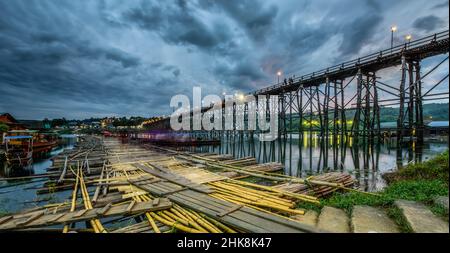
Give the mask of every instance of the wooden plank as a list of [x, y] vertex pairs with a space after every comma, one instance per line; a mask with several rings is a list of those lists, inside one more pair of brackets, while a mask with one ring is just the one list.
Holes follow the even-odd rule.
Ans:
[[52, 218], [48, 219], [46, 223], [44, 224], [47, 225], [51, 224], [55, 222], [63, 216], [65, 215], [65, 213], [61, 213], [57, 215], [54, 215]]
[[25, 219], [22, 219], [15, 221], [15, 225], [18, 226], [22, 226], [27, 224], [35, 220], [44, 215], [44, 211], [40, 211]]
[[217, 214], [218, 217], [222, 217], [238, 210], [243, 207], [242, 205], [238, 205], [232, 208], [223, 210], [221, 213]]
[[132, 210], [136, 204], [137, 202], [134, 200], [130, 202], [126, 209], [126, 213], [131, 213], [132, 211]]
[[204, 185], [200, 185], [192, 182], [189, 180], [185, 178], [172, 173], [167, 169], [165, 169], [159, 166], [152, 164], [150, 165], [152, 166], [158, 169], [158, 170], [153, 169], [136, 163], [137, 164], [133, 164], [133, 166], [137, 167], [154, 176], [165, 179], [171, 182], [175, 183], [179, 185], [185, 186], [193, 190], [198, 191], [204, 193], [212, 193], [215, 191], [214, 190]]
[[97, 211], [97, 215], [98, 214], [102, 216], [104, 216], [109, 210], [112, 206], [112, 203], [108, 203], [106, 206]]
[[122, 195], [122, 199], [126, 199], [142, 195], [144, 195], [149, 194], [145, 191], [136, 191], [138, 192], [134, 192]]
[[83, 209], [75, 213], [73, 217], [76, 218], [81, 216], [86, 213], [89, 209]]
[[11, 215], [6, 215], [8, 216], [1, 217], [0, 220], [0, 226], [3, 222], [4, 223], [12, 219], [14, 217]]
[[[166, 198], [161, 198], [157, 206], [153, 205], [152, 201], [144, 202], [136, 202], [130, 210], [129, 208], [130, 204], [123, 204], [115, 206], [111, 206], [107, 212], [102, 214], [101, 208], [88, 209], [81, 215], [74, 212], [67, 212], [62, 214], [55, 214], [41, 215], [25, 222], [22, 217], [18, 219], [14, 218], [0, 225], [0, 230], [12, 230], [22, 228], [36, 227], [52, 225], [71, 223], [105, 217], [121, 215], [129, 215], [152, 211], [158, 211], [168, 209], [172, 207], [172, 203]], [[15, 224], [19, 221], [19, 225]]]

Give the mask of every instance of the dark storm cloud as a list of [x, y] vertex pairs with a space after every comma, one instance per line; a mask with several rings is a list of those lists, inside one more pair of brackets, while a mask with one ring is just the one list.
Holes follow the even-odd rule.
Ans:
[[45, 50], [50, 58], [54, 57], [57, 60], [63, 60], [69, 57], [83, 57], [97, 60], [102, 58], [120, 63], [125, 68], [138, 66], [140, 62], [139, 58], [131, 55], [118, 49], [113, 48], [95, 47], [88, 41], [79, 40], [75, 37], [63, 37], [53, 34], [42, 33], [33, 36], [33, 40], [36, 42], [35, 46], [38, 46], [28, 52], [33, 59], [33, 52], [37, 52], [36, 58], [46, 57], [47, 56], [45, 52], [38, 52], [39, 49]]
[[449, 2], [448, 1], [444, 1], [444, 2], [437, 4], [432, 7], [434, 9], [447, 8], [447, 10], [449, 6]]
[[125, 19], [135, 24], [143, 29], [156, 32], [168, 43], [179, 45], [192, 45], [202, 49], [210, 49], [222, 43], [226, 43], [229, 39], [229, 35], [226, 28], [218, 24], [213, 24], [209, 26], [202, 22], [196, 14], [194, 9], [188, 5], [185, 1], [180, 0], [175, 3], [171, 2], [150, 2], [144, 1], [137, 7], [125, 12], [124, 15]]
[[208, 1], [202, 1], [204, 7], [209, 8], [215, 8], [218, 10], [222, 10], [235, 20], [238, 24], [244, 28], [251, 38], [257, 41], [264, 39], [271, 31], [273, 27], [273, 24], [278, 13], [278, 7], [274, 5], [267, 6], [264, 4], [255, 0], [232, 1], [222, 0], [212, 0]]
[[[236, 42], [237, 34], [232, 29], [232, 23], [224, 21], [214, 21], [207, 22], [199, 17], [199, 10], [214, 12], [223, 12], [237, 22], [251, 39], [261, 39], [270, 28], [278, 10], [272, 6], [268, 8], [259, 7], [255, 1], [201, 1], [199, 5], [188, 4], [184, 1], [179, 1], [175, 4], [169, 4], [165, 2], [151, 3], [143, 1], [140, 5], [127, 11], [123, 15], [125, 20], [145, 30], [157, 33], [166, 43], [185, 46], [193, 46], [200, 51], [221, 58], [212, 60], [212, 67], [209, 71], [215, 75], [218, 82], [233, 88], [241, 89], [251, 87], [250, 83], [259, 81], [266, 77], [261, 68], [257, 63], [257, 59], [252, 59], [251, 52], [244, 49], [246, 45]], [[252, 11], [248, 12], [248, 8], [253, 6]], [[178, 77], [179, 70], [173, 74]], [[242, 62], [247, 62], [247, 65]]]
[[[10, 111], [20, 118], [67, 117], [80, 117], [119, 115], [142, 115], [146, 116], [170, 113], [169, 102], [172, 96], [178, 94], [191, 94], [193, 85], [201, 85], [204, 89], [203, 93], [233, 93], [237, 91], [247, 92], [273, 84], [277, 71], [281, 70], [286, 77], [294, 73], [304, 74], [384, 48], [389, 43], [385, 28], [397, 22], [402, 33], [411, 32], [417, 37], [440, 28], [448, 19], [448, 14], [442, 14], [442, 8], [448, 9], [447, 1], [430, 8], [423, 8], [427, 0], [405, 1], [343, 0], [339, 1], [273, 0], [223, 0], [161, 1], [139, 0], [57, 1], [53, 0], [27, 1], [0, 1], [0, 111]], [[415, 21], [411, 21], [411, 12], [419, 18]]]
[[362, 46], [368, 42], [374, 35], [377, 26], [382, 20], [382, 16], [375, 14], [369, 14], [356, 18], [343, 32], [344, 38], [343, 42], [339, 48], [343, 55], [358, 53]]
[[[70, 20], [70, 15], [64, 11], [64, 2], [61, 8], [61, 12], [41, 12], [38, 6], [30, 5], [28, 11], [33, 13], [32, 18], [43, 21], [29, 26], [16, 11], [13, 4], [1, 10], [0, 22], [3, 31], [0, 35], [0, 106], [2, 110], [17, 113], [19, 117], [32, 118], [39, 117], [60, 117], [66, 115], [102, 115], [121, 114], [129, 112], [140, 114], [149, 114], [148, 108], [161, 108], [162, 104], [167, 104], [168, 91], [165, 87], [172, 87], [177, 84], [181, 71], [175, 66], [167, 66], [162, 63], [158, 64], [163, 71], [158, 72], [154, 69], [143, 65], [140, 58], [119, 48], [102, 43], [95, 38], [95, 34], [89, 34], [76, 30], [84, 28], [78, 19]], [[152, 90], [149, 84], [157, 84], [160, 89], [152, 91], [157, 99], [148, 100], [148, 93]], [[53, 16], [55, 20], [48, 22], [47, 15]], [[61, 22], [66, 24], [58, 24], [58, 18]]]
[[413, 24], [413, 27], [427, 32], [431, 31], [444, 24], [444, 21], [441, 19], [433, 15], [428, 15], [430, 16], [421, 17], [415, 20]]
[[247, 61], [237, 61], [235, 64], [224, 61], [223, 62], [219, 62], [214, 66], [213, 73], [216, 76], [220, 83], [237, 90], [250, 90], [255, 89], [254, 84], [265, 77], [265, 75], [261, 68], [254, 63]]

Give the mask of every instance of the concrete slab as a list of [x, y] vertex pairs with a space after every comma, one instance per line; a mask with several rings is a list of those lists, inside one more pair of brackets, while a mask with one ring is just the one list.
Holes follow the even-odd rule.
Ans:
[[303, 223], [315, 227], [317, 224], [318, 213], [317, 212], [312, 210], [307, 210], [304, 215], [296, 215], [291, 217], [291, 218]]
[[400, 233], [398, 227], [394, 221], [390, 219], [384, 211], [378, 208], [367, 206], [354, 206], [352, 213], [351, 225], [354, 233]]
[[345, 211], [332, 207], [325, 206], [321, 211], [318, 220], [317, 227], [321, 230], [330, 232], [335, 233], [350, 233], [350, 221]]
[[394, 202], [398, 208], [402, 210], [404, 216], [414, 232], [421, 233], [449, 233], [449, 224], [432, 213], [429, 208], [422, 204], [417, 202], [404, 200], [398, 200]]

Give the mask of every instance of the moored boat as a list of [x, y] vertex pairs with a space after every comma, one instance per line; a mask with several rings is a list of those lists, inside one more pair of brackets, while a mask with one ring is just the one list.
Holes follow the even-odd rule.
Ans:
[[7, 166], [10, 167], [14, 167], [27, 168], [31, 166], [33, 161], [33, 137], [29, 135], [15, 135], [13, 136], [6, 136], [4, 140], [5, 142], [5, 150]]
[[49, 153], [52, 149], [58, 145], [57, 136], [53, 133], [41, 133], [35, 130], [14, 130], [9, 132], [10, 136], [17, 135], [24, 135], [31, 136], [33, 140], [32, 149], [33, 147], [33, 157], [36, 158], [42, 157]]

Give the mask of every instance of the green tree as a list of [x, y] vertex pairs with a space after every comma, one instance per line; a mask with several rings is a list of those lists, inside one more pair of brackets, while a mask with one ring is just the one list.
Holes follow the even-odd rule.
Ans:
[[7, 132], [9, 129], [10, 128], [6, 125], [2, 123], [0, 123], [0, 132]]

